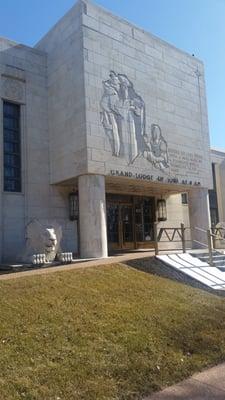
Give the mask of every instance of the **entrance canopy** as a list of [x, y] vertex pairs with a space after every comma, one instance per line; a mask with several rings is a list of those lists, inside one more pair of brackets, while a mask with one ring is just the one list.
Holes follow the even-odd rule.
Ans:
[[154, 196], [158, 197], [166, 195], [176, 194], [185, 192], [189, 192], [190, 190], [194, 190], [194, 188], [186, 185], [179, 185], [172, 183], [167, 183], [155, 182], [147, 181], [143, 179], [133, 179], [124, 177], [110, 176], [105, 176], [106, 193], [115, 193], [135, 195], [150, 196]]

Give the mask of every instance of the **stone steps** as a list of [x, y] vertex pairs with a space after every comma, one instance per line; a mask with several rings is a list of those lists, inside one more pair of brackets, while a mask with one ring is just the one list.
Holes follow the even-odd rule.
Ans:
[[185, 276], [202, 284], [209, 288], [213, 291], [221, 291], [225, 296], [225, 265], [217, 267], [209, 265], [206, 260], [202, 261], [200, 257], [202, 253], [195, 254], [195, 256], [189, 253], [177, 253], [173, 254], [159, 255], [155, 257], [167, 265], [183, 274], [184, 278], [184, 283], [186, 280]]
[[[215, 250], [212, 252], [213, 264], [214, 266], [219, 268], [224, 267], [225, 270], [225, 254], [221, 254], [221, 253]], [[189, 253], [194, 257], [196, 257], [202, 261], [205, 262], [209, 263], [209, 253], [207, 252], [200, 252], [198, 253]]]

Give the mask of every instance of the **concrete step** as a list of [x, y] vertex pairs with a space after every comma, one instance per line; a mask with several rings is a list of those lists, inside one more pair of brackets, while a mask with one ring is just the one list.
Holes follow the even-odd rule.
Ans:
[[[218, 260], [225, 260], [225, 255], [219, 254], [221, 255], [217, 254], [213, 254], [213, 259]], [[200, 255], [199, 258], [203, 259], [201, 260], [207, 259], [209, 258], [209, 254], [204, 256]]]
[[[213, 256], [212, 258], [214, 263], [221, 263], [219, 262], [225, 263], [225, 259], [224, 255], [223, 257], [217, 257]], [[200, 260], [204, 262], [208, 262], [209, 260], [209, 256], [205, 257], [199, 257]]]
[[[217, 261], [213, 260], [213, 264], [216, 268], [217, 267], [225, 266], [225, 261]], [[208, 262], [209, 264], [209, 261]]]
[[[155, 257], [160, 260], [180, 273], [186, 276], [190, 279], [194, 280], [208, 287], [213, 291], [219, 291], [220, 294], [225, 294], [225, 267], [212, 267], [208, 265], [205, 261], [201, 261], [198, 257], [194, 257], [189, 253], [174, 254], [159, 255]], [[187, 278], [183, 277], [184, 281]]]
[[[209, 257], [209, 253], [204, 251], [205, 252], [192, 253], [188, 253], [191, 254], [192, 257], [199, 258]], [[214, 251], [212, 252], [213, 256], [222, 256], [224, 255], [218, 252]]]
[[[215, 250], [212, 252], [213, 264], [214, 266], [219, 268], [220, 266], [221, 268], [225, 267], [225, 254], [223, 254]], [[197, 258], [203, 262], [205, 262], [209, 264], [209, 253], [204, 250], [194, 253], [190, 252], [191, 256]]]
[[[213, 259], [213, 266], [216, 267], [225, 267], [225, 260], [221, 260], [217, 261], [218, 260]], [[203, 261], [201, 262], [205, 262], [209, 264], [210, 264], [210, 263], [209, 259], [203, 259], [199, 258], [199, 260]]]

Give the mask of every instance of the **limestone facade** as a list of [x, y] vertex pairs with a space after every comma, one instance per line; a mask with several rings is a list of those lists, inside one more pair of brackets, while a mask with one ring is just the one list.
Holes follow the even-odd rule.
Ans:
[[[22, 169], [21, 173], [22, 189], [20, 193], [8, 192], [3, 192], [3, 151], [0, 152], [1, 172], [0, 179], [1, 183], [0, 204], [0, 253], [2, 261], [14, 261], [23, 252], [25, 245], [25, 226], [34, 219], [56, 219], [62, 227], [64, 232], [63, 247], [77, 251], [76, 228], [68, 218], [68, 195], [70, 188], [66, 187], [55, 187], [50, 185], [48, 117], [47, 76], [47, 55], [41, 51], [24, 46], [5, 39], [0, 39], [0, 98], [20, 105], [21, 111], [21, 151]], [[3, 110], [1, 101], [0, 124], [1, 149], [3, 149]]]
[[[33, 49], [5, 39], [0, 39], [0, 98], [20, 105], [21, 121], [22, 191], [17, 193], [3, 191], [3, 173], [0, 177], [2, 190], [0, 194], [0, 255], [2, 261], [14, 261], [25, 245], [25, 226], [34, 219], [52, 219], [62, 226], [62, 251], [79, 252], [82, 257], [107, 257], [107, 194], [154, 198], [156, 213], [153, 220], [157, 220], [157, 199], [165, 198], [167, 202], [167, 221], [160, 222], [159, 226], [176, 226], [183, 222], [187, 227], [191, 223], [206, 227], [211, 223], [206, 218], [208, 211], [207, 191], [212, 187], [211, 163], [204, 74], [204, 68], [201, 61], [93, 4], [87, 0], [79, 0], [75, 5], [40, 41]], [[79, 221], [70, 221], [68, 199], [72, 190], [79, 193], [80, 208]], [[181, 203], [182, 192], [189, 193], [190, 201], [189, 206]], [[0, 110], [1, 142], [3, 149], [3, 114]], [[195, 211], [201, 192], [201, 213]], [[0, 153], [0, 162], [3, 167], [3, 152]]]
[[217, 221], [214, 222], [224, 222], [225, 220], [225, 165], [225, 151], [224, 151], [217, 149], [212, 149], [211, 152], [211, 160], [213, 168], [213, 179], [213, 186], [214, 192], [216, 196], [216, 199], [213, 199], [211, 206], [211, 208], [216, 207], [217, 209], [217, 216], [216, 214]]

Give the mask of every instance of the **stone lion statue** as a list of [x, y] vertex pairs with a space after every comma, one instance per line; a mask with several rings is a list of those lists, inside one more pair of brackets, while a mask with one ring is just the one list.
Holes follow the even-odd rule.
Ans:
[[62, 229], [60, 225], [55, 221], [43, 220], [39, 220], [35, 219], [30, 222], [26, 227], [26, 246], [25, 251], [22, 258], [24, 262], [31, 262], [33, 254], [45, 254], [46, 261], [50, 262], [54, 261], [58, 252], [60, 252], [60, 244], [62, 237]]

